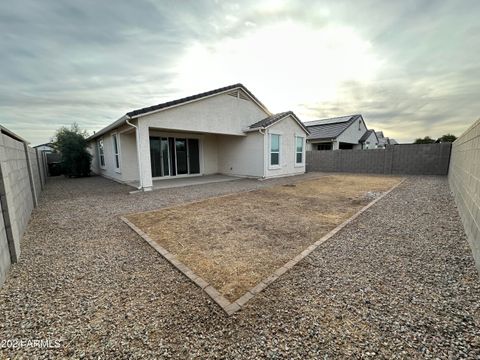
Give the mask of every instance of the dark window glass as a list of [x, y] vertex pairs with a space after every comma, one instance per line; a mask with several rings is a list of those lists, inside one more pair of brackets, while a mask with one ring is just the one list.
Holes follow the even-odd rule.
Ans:
[[188, 153], [190, 174], [196, 174], [200, 173], [199, 160], [199, 144], [198, 139], [188, 139]]
[[279, 153], [271, 153], [271, 165], [279, 165]]
[[302, 155], [304, 154], [300, 153], [297, 153], [296, 156], [296, 162], [297, 164], [301, 164], [302, 162]]
[[186, 139], [176, 139], [175, 142], [176, 151], [177, 165], [177, 174], [187, 174], [188, 172], [187, 157], [187, 148]]
[[332, 144], [330, 143], [328, 144], [318, 144], [317, 146], [317, 150], [332, 150]]
[[175, 162], [176, 155], [174, 138], [168, 138], [170, 153], [171, 174], [171, 176], [175, 176], [177, 174], [176, 171], [176, 160]]
[[168, 142], [168, 138], [162, 138], [161, 141], [161, 158], [163, 170], [163, 175], [167, 177], [170, 173], [169, 168], [169, 153]]
[[158, 177], [162, 176], [161, 167], [160, 141], [161, 140], [157, 137], [150, 137], [150, 149], [151, 165], [152, 177]]

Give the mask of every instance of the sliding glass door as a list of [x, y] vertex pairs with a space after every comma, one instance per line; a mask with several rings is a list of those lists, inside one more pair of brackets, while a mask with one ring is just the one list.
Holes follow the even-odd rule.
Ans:
[[170, 174], [170, 159], [169, 155], [168, 138], [161, 138], [160, 141], [161, 145], [161, 149], [162, 169], [162, 175], [160, 176], [169, 176]]
[[166, 137], [150, 137], [150, 149], [151, 159], [152, 177], [176, 176], [179, 175], [200, 174], [199, 143], [198, 139]]
[[192, 174], [199, 174], [200, 172], [199, 159], [199, 143], [198, 139], [188, 139], [188, 153], [189, 173]]
[[176, 156], [177, 166], [177, 175], [179, 175], [188, 174], [187, 151], [187, 144], [186, 139], [177, 139], [179, 138], [175, 139]]

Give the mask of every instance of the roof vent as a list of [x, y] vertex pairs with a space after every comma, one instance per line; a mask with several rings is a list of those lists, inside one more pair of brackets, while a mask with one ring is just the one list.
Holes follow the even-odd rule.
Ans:
[[229, 95], [233, 97], [244, 100], [249, 101], [251, 100], [243, 91], [239, 90], [235, 90], [235, 91], [227, 93]]

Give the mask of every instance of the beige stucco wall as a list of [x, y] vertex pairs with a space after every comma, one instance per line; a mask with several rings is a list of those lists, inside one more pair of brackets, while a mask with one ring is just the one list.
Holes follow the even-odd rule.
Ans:
[[122, 180], [127, 182], [131, 181], [138, 180], [139, 176], [138, 160], [137, 156], [136, 143], [136, 137], [135, 132], [130, 132], [126, 133], [121, 133], [120, 136], [121, 160], [120, 159], [121, 174]]
[[201, 155], [200, 155], [203, 160], [203, 174], [206, 175], [219, 173], [218, 148], [218, 135], [210, 134], [205, 134], [202, 139], [200, 143]]
[[[121, 167], [119, 172], [115, 170], [114, 161], [113, 143], [112, 136], [112, 132], [108, 132], [110, 133], [105, 134], [94, 143], [90, 152], [96, 158], [95, 167], [94, 172], [105, 177], [120, 181], [123, 181], [121, 171]], [[100, 139], [103, 139], [104, 153], [105, 163], [105, 167], [100, 167], [97, 148], [96, 149], [97, 144]]]
[[263, 153], [264, 141], [264, 135], [257, 132], [252, 132], [245, 136], [218, 136], [218, 168], [220, 173], [230, 175], [257, 177], [264, 177]]
[[473, 255], [475, 259], [477, 267], [480, 272], [480, 118], [463, 134], [453, 143], [450, 162], [449, 177], [449, 183], [457, 205]]
[[305, 133], [292, 117], [271, 126], [271, 131], [282, 131], [285, 135], [282, 139], [282, 163], [279, 169], [268, 169], [263, 165], [268, 163], [269, 152], [267, 147], [268, 135], [257, 132], [244, 133], [250, 125], [268, 116], [266, 112], [253, 101], [242, 99], [225, 94], [221, 94], [141, 117], [132, 121], [138, 126], [139, 146], [141, 155], [137, 161], [135, 153], [137, 152], [135, 133], [124, 134], [120, 137], [121, 155], [121, 173], [114, 171], [114, 163], [112, 131], [103, 135], [106, 167], [103, 169], [98, 166], [98, 152], [96, 148], [97, 139], [91, 145], [91, 152], [94, 158], [91, 169], [96, 173], [121, 181], [138, 180], [138, 160], [141, 162], [143, 187], [147, 189], [152, 186], [151, 165], [149, 146], [149, 135], [187, 137], [200, 139], [200, 170], [203, 175], [219, 173], [242, 176], [262, 177], [291, 175], [305, 172], [305, 164], [295, 167], [294, 136], [295, 132], [305, 138]]
[[[127, 125], [125, 125], [106, 133], [90, 142], [88, 150], [92, 157], [92, 162], [91, 169], [93, 173], [121, 182], [126, 182], [138, 179], [138, 168], [135, 133], [133, 128]], [[115, 164], [113, 134], [117, 134], [118, 143], [120, 151], [120, 169], [115, 169]], [[100, 167], [98, 150], [97, 146], [99, 139], [103, 139], [104, 147], [105, 167]]]
[[[291, 116], [275, 124], [266, 130], [264, 149], [266, 169], [265, 172], [266, 177], [273, 177], [300, 174], [305, 172], [305, 140], [307, 136], [303, 130]], [[280, 167], [270, 167], [270, 138], [269, 134], [281, 134], [280, 157]], [[303, 164], [299, 165], [295, 164], [295, 136], [299, 136], [303, 137], [304, 144], [303, 151]]]
[[224, 94], [220, 94], [215, 96], [162, 111], [141, 117], [140, 122], [142, 126], [154, 128], [177, 130], [195, 132], [238, 135], [243, 135], [243, 130], [253, 123], [262, 119], [269, 115], [252, 101], [245, 100]]
[[[152, 184], [148, 138], [151, 130], [156, 129], [164, 131], [175, 131], [196, 132], [206, 134], [238, 135], [245, 136], [243, 132], [248, 126], [268, 116], [266, 112], [258, 106], [255, 102], [238, 98], [225, 94], [220, 94], [214, 96], [176, 107], [140, 117], [138, 121], [140, 144], [140, 159], [142, 170], [142, 179], [143, 187], [147, 189], [151, 188]], [[215, 164], [206, 164], [205, 169], [210, 172], [215, 166]], [[248, 172], [255, 172], [255, 169], [248, 169]], [[210, 146], [209, 151], [213, 152], [213, 148]], [[218, 156], [216, 161], [220, 162]], [[246, 173], [243, 175], [250, 175]]]

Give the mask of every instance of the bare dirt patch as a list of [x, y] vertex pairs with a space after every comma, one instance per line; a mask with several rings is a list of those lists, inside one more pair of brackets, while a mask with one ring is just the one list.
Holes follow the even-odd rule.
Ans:
[[382, 193], [401, 181], [400, 177], [344, 175], [333, 175], [311, 180], [226, 196], [159, 210], [128, 215], [128, 219], [213, 286], [230, 301], [234, 301], [256, 284], [345, 220]]

